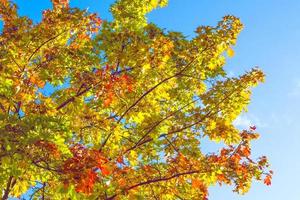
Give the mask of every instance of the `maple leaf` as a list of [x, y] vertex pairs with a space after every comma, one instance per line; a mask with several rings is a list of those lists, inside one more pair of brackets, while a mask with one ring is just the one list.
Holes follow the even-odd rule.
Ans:
[[201, 181], [197, 179], [193, 179], [192, 182], [192, 187], [195, 188], [202, 188], [203, 186], [203, 185], [202, 181]]
[[230, 47], [227, 51], [227, 53], [229, 57], [233, 57], [235, 53], [233, 49], [231, 48]]
[[108, 107], [112, 102], [112, 98], [110, 97], [104, 100], [104, 107]]
[[101, 171], [104, 176], [107, 176], [111, 174], [111, 170], [109, 169], [110, 168], [105, 165], [99, 167]]
[[243, 146], [240, 150], [240, 151], [242, 155], [242, 156], [247, 157], [249, 157], [251, 155], [251, 151], [249, 147], [247, 146]]
[[118, 183], [121, 188], [126, 186], [127, 182], [125, 178], [120, 178], [118, 181]]
[[92, 170], [90, 170], [84, 175], [86, 176], [82, 178], [76, 186], [76, 191], [79, 192], [87, 194], [91, 194], [93, 191], [93, 187], [97, 178], [97, 174]]
[[121, 156], [120, 155], [117, 159], [117, 162], [120, 164], [125, 164], [124, 161], [123, 157]]
[[271, 175], [267, 175], [264, 180], [264, 184], [268, 185], [269, 187], [271, 185], [271, 181], [272, 179]]

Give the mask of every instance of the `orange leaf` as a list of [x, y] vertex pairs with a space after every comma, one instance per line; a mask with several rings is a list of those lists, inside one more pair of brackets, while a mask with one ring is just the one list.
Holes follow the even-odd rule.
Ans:
[[108, 107], [112, 102], [112, 98], [108, 98], [104, 100], [104, 107]]
[[45, 86], [45, 82], [41, 80], [38, 80], [40, 81], [36, 81], [38, 82], [36, 83], [39, 88], [43, 88]]
[[100, 169], [103, 175], [106, 176], [111, 174], [111, 172], [108, 168], [107, 166], [101, 166]]
[[203, 184], [200, 180], [196, 179], [193, 179], [192, 182], [192, 187], [195, 188], [199, 188], [203, 186]]
[[117, 158], [117, 162], [120, 164], [124, 164], [124, 161], [122, 156], [120, 156]]
[[122, 187], [126, 186], [126, 179], [124, 178], [120, 178], [118, 181], [119, 186]]
[[97, 174], [92, 170], [91, 170], [87, 172], [86, 176], [82, 179], [80, 180], [75, 189], [76, 189], [77, 192], [81, 192], [87, 194], [91, 194], [93, 192], [93, 188], [96, 180], [97, 178]]
[[250, 156], [251, 152], [249, 147], [243, 147], [241, 150], [241, 151], [243, 155], [243, 156], [248, 157]]
[[268, 185], [269, 187], [271, 184], [271, 179], [272, 179], [271, 175], [267, 175], [264, 180], [264, 184]]

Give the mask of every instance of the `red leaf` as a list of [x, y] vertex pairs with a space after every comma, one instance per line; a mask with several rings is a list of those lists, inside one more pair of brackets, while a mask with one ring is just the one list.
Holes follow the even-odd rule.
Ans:
[[255, 131], [256, 130], [256, 126], [250, 126], [250, 130]]

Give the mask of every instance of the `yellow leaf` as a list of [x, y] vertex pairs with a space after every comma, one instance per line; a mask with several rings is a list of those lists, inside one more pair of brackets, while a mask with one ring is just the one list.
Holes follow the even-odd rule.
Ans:
[[136, 159], [138, 159], [138, 155], [135, 151], [131, 151], [130, 154], [130, 156], [129, 161], [130, 165], [135, 166], [138, 164], [138, 160]]
[[228, 48], [227, 51], [227, 53], [229, 57], [233, 57], [235, 53], [233, 49], [232, 48]]
[[13, 187], [12, 194], [16, 197], [18, 197], [27, 191], [29, 187], [28, 183], [24, 181], [18, 181], [16, 185]]

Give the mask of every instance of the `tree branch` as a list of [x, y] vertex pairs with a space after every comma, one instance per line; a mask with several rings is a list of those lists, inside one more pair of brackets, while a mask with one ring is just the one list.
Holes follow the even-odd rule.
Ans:
[[[184, 172], [175, 174], [171, 176], [162, 178], [158, 178], [139, 183], [131, 186], [125, 189], [127, 191], [146, 185], [159, 182], [166, 181], [176, 178], [181, 177], [179, 176], [189, 175], [197, 173], [201, 173], [201, 171], [199, 170], [194, 170], [192, 171]], [[112, 196], [107, 198], [106, 200], [111, 200], [115, 199], [118, 195], [119, 194], [116, 194]]]
[[197, 55], [196, 57], [189, 62], [185, 67], [175, 74], [171, 76], [164, 79], [148, 90], [141, 96], [122, 114], [117, 122], [118, 123], [122, 120], [127, 113], [134, 107], [145, 97], [154, 90], [161, 85], [166, 82], [178, 76], [189, 67], [190, 67], [193, 62], [195, 62], [198, 57]]
[[27, 60], [29, 62], [36, 53], [45, 45], [51, 41], [54, 40], [64, 33], [68, 31], [69, 30], [65, 30], [60, 33], [52, 37], [45, 41], [34, 50]]
[[6, 187], [4, 191], [4, 196], [3, 194], [2, 200], [7, 200], [9, 196], [9, 194], [11, 190], [14, 186], [16, 183], [16, 179], [14, 180], [13, 176], [10, 176], [7, 183]]
[[42, 190], [43, 190], [43, 194], [44, 193], [44, 189], [46, 185], [46, 183], [44, 182], [42, 187], [39, 188], [33, 192], [29, 198], [29, 200], [32, 200], [35, 194]]
[[92, 88], [96, 86], [94, 86], [92, 87], [91, 85], [90, 87], [86, 87], [84, 90], [77, 92], [77, 94], [75, 96], [71, 97], [59, 105], [56, 109], [56, 110], [60, 110], [61, 109], [70, 103], [76, 100], [75, 99], [75, 98], [80, 96], [87, 92]]
[[[221, 110], [217, 109], [216, 111], [211, 110], [208, 112], [197, 121], [193, 123], [187, 125], [183, 127], [169, 132], [165, 134], [162, 134], [158, 137], [160, 138], [165, 137], [163, 136], [169, 135], [180, 132], [187, 129], [192, 127], [204, 121], [206, 118], [218, 113]], [[149, 138], [147, 139], [141, 140], [135, 145], [126, 150], [124, 154], [128, 153], [129, 152], [134, 149], [139, 147], [146, 143], [153, 141], [153, 138]], [[218, 106], [229, 98], [236, 92], [237, 92], [237, 89], [235, 88], [220, 101], [216, 104], [216, 108]], [[154, 129], [150, 129], [151, 131]], [[146, 135], [145, 137], [142, 138], [146, 138]], [[242, 86], [239, 87], [242, 88]]]
[[[197, 60], [198, 56], [206, 50], [206, 48], [203, 50], [188, 63], [185, 67], [175, 74], [162, 80], [162, 81], [158, 83], [154, 86], [149, 89], [141, 96], [128, 108], [125, 111], [120, 117], [117, 122], [118, 123], [122, 122], [121, 121], [128, 112], [134, 107], [144, 98], [150, 93], [158, 87], [169, 80], [181, 75], [182, 73], [183, 72], [189, 67]], [[106, 138], [100, 148], [100, 152], [106, 144], [109, 139], [113, 133], [113, 130]]]
[[173, 116], [177, 113], [179, 112], [193, 103], [197, 102], [198, 101], [202, 99], [198, 98], [194, 100], [185, 105], [179, 109], [171, 113], [165, 117], [158, 121], [154, 123], [154, 125], [148, 129], [148, 130], [138, 141], [135, 145], [130, 148], [126, 150], [124, 154], [125, 154], [129, 151], [137, 147], [156, 127], [164, 121]]

